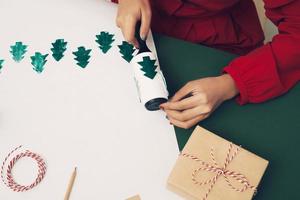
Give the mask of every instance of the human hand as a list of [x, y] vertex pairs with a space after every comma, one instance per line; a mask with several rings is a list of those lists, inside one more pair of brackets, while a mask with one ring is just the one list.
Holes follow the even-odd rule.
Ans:
[[[211, 77], [195, 80], [189, 82], [183, 87], [173, 96], [169, 102], [165, 103], [160, 106], [166, 113], [170, 123], [175, 125], [175, 126], [187, 129], [197, 124], [197, 123], [211, 115], [216, 108], [225, 101], [232, 98], [238, 94], [238, 91], [235, 85], [234, 81], [229, 74], [225, 74], [217, 77]], [[185, 98], [188, 94], [189, 97]]]
[[116, 23], [119, 28], [121, 28], [124, 37], [126, 41], [132, 44], [136, 47], [138, 47], [138, 43], [135, 37], [135, 28], [138, 21], [141, 21], [140, 34], [141, 39], [145, 40], [148, 34], [150, 28], [151, 18], [151, 8], [149, 0], [119, 0], [118, 15], [117, 13]]

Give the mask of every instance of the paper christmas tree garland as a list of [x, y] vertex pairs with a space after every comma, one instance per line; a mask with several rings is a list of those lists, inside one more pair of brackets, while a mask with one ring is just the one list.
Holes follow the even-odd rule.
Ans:
[[96, 41], [99, 45], [100, 51], [101, 49], [103, 53], [107, 53], [110, 48], [112, 47], [112, 43], [114, 42], [114, 38], [113, 40], [114, 35], [109, 33], [110, 32], [106, 32], [102, 31], [99, 35], [96, 35]]
[[39, 73], [43, 72], [45, 63], [47, 62], [46, 57], [47, 59], [48, 54], [43, 55], [39, 52], [36, 52], [35, 55], [30, 57], [32, 62], [30, 63], [33, 65], [33, 69], [38, 73]]
[[130, 62], [133, 57], [133, 54], [135, 50], [133, 45], [128, 43], [129, 42], [123, 41], [121, 45], [118, 45], [119, 49], [119, 51], [122, 55], [122, 58], [126, 60], [128, 62]]
[[145, 71], [144, 76], [145, 76], [151, 79], [155, 79], [154, 78], [157, 73], [156, 70], [157, 66], [155, 64], [156, 60], [151, 60], [149, 56], [145, 56], [144, 58], [143, 56], [143, 61], [137, 63], [141, 66], [143, 67], [141, 69], [144, 73]]
[[1, 71], [1, 70], [3, 67], [4, 60], [1, 60], [0, 58], [0, 73]]
[[53, 58], [57, 61], [59, 61], [64, 57], [64, 53], [66, 50], [67, 42], [64, 41], [64, 39], [58, 39], [53, 43], [52, 44], [53, 48], [51, 48]]
[[[99, 46], [99, 48], [105, 55], [112, 47], [112, 45], [115, 40], [114, 35], [106, 31], [101, 31], [100, 34], [96, 35], [96, 42]], [[56, 61], [60, 61], [64, 57], [64, 53], [67, 51], [67, 47], [68, 43], [63, 39], [56, 39], [52, 44], [51, 50], [52, 56]], [[28, 49], [28, 46], [24, 44], [20, 41], [16, 41], [14, 45], [10, 46], [10, 54], [12, 55], [12, 59], [16, 62], [20, 62], [23, 60]], [[87, 49], [81, 45], [76, 52], [72, 52], [75, 56], [76, 64], [84, 69], [89, 63], [91, 49]], [[33, 68], [36, 72], [40, 73], [44, 71], [44, 66], [47, 62], [46, 57], [47, 59], [48, 54], [43, 55], [39, 52], [37, 52], [32, 56], [30, 57]], [[145, 76], [146, 76], [152, 79], [154, 78], [157, 72], [155, 70], [157, 66], [154, 65], [155, 62], [156, 61], [146, 57], [142, 62], [138, 63], [142, 66], [141, 70], [145, 72]], [[122, 44], [118, 45], [119, 51], [123, 59], [127, 61], [128, 63], [132, 60], [134, 51], [136, 50], [133, 45], [125, 41], [122, 41]], [[0, 71], [3, 67], [4, 60], [0, 60]]]
[[23, 59], [25, 54], [27, 51], [27, 45], [25, 45], [21, 42], [16, 42], [15, 45], [11, 46], [10, 49], [11, 47], [10, 53], [12, 54], [13, 58], [14, 61], [19, 62]]
[[75, 58], [73, 58], [77, 61], [77, 65], [81, 67], [81, 68], [85, 68], [88, 65], [89, 61], [89, 60], [91, 56], [89, 55], [92, 50], [90, 49], [86, 49], [86, 48], [82, 46], [77, 48], [79, 49], [75, 52], [73, 52], [73, 55], [75, 55]]

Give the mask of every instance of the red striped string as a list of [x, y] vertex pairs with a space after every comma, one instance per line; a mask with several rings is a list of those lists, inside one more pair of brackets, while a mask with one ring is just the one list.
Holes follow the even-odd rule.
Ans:
[[[227, 169], [227, 168], [231, 161], [235, 158], [238, 153], [240, 149], [237, 146], [234, 150], [234, 145], [230, 142], [229, 147], [226, 156], [225, 161], [222, 167], [218, 164], [215, 158], [214, 152], [214, 148], [212, 147], [210, 151], [210, 157], [212, 161], [213, 164], [208, 163], [193, 155], [185, 153], [182, 153], [179, 155], [200, 163], [201, 167], [198, 168], [193, 171], [192, 176], [192, 181], [196, 184], [200, 186], [209, 184], [208, 190], [207, 190], [202, 199], [202, 200], [206, 200], [208, 198], [209, 194], [213, 188], [219, 178], [222, 176], [224, 177], [227, 184], [231, 189], [237, 192], [243, 192], [247, 190], [248, 189], [252, 189], [256, 194], [256, 187], [251, 185], [248, 180], [246, 176], [240, 173], [234, 171], [228, 170]], [[212, 172], [216, 174], [211, 178], [207, 180], [201, 181], [197, 180], [197, 176], [200, 171], [203, 171]], [[228, 178], [231, 178], [238, 182], [241, 186], [242, 187], [235, 187]]]
[[[28, 150], [27, 150], [23, 152], [19, 153], [12, 157], [12, 155], [18, 151], [22, 146], [19, 146], [13, 150], [7, 155], [2, 164], [1, 169], [1, 179], [4, 184], [11, 189], [16, 192], [22, 192], [27, 191], [33, 188], [39, 184], [43, 179], [46, 173], [46, 164], [44, 160], [43, 160], [41, 156]], [[37, 162], [38, 168], [38, 173], [37, 177], [33, 183], [29, 185], [21, 185], [16, 182], [13, 177], [12, 170], [17, 161], [25, 157], [31, 158]]]

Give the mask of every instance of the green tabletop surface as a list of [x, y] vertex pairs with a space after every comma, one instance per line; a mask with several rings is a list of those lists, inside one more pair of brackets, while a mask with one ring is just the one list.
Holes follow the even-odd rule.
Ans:
[[[300, 83], [285, 95], [261, 104], [249, 104], [242, 106], [239, 105], [233, 100], [228, 101], [223, 104], [207, 119], [198, 124], [207, 129], [236, 144], [242, 145], [246, 149], [266, 159], [270, 162], [262, 181], [258, 189], [258, 194], [253, 198], [257, 200], [296, 200], [300, 199], [299, 183], [300, 177], [300, 116]], [[154, 34], [160, 64], [166, 78], [170, 95], [172, 95], [188, 81], [210, 76], [216, 76], [220, 74], [223, 67], [237, 56], [231, 54], [196, 44], [194, 44], [160, 35]], [[194, 128], [187, 130], [175, 127], [178, 144], [180, 150], [183, 148]]]

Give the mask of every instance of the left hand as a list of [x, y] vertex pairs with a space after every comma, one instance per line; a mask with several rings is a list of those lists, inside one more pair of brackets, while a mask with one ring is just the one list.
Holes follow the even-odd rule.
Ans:
[[[183, 87], [173, 96], [169, 102], [165, 103], [160, 106], [166, 113], [170, 123], [176, 126], [187, 129], [195, 125], [202, 120], [208, 118], [215, 109], [225, 101], [232, 98], [238, 94], [238, 90], [233, 80], [229, 74], [225, 74], [217, 77], [211, 77], [195, 80], [189, 82]], [[190, 94], [186, 99], [185, 97]]]

